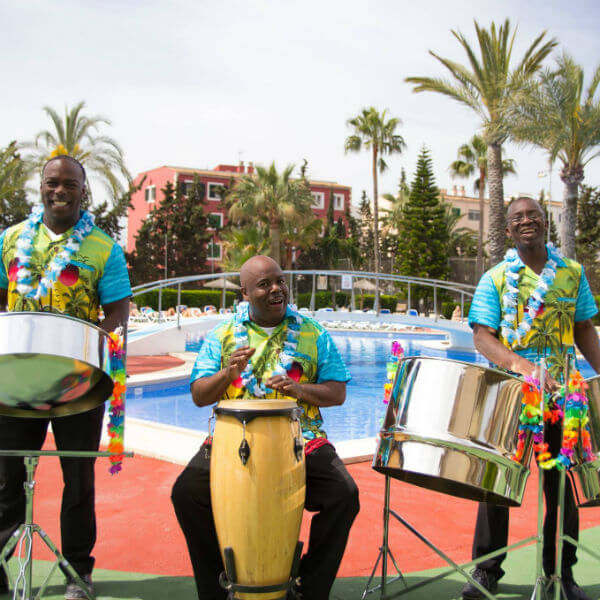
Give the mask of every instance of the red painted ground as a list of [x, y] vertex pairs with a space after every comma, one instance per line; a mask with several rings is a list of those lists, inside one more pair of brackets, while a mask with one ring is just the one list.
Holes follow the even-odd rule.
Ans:
[[155, 356], [131, 356], [127, 358], [127, 375], [134, 375], [176, 367], [183, 364], [184, 361], [173, 356], [167, 355], [159, 355]]
[[[112, 477], [107, 473], [108, 461], [100, 458], [97, 463], [97, 502], [99, 533], [95, 553], [98, 568], [166, 575], [191, 575], [191, 569], [184, 540], [177, 523], [170, 502], [170, 489], [182, 467], [152, 459], [137, 457], [125, 460], [123, 472]], [[392, 507], [454, 559], [460, 561], [469, 559], [476, 507], [475, 503], [432, 492], [394, 480], [392, 486]], [[370, 575], [382, 537], [383, 476], [371, 470], [369, 462], [348, 466], [360, 489], [361, 511], [353, 528], [339, 576]], [[41, 459], [37, 475], [36, 501], [34, 518], [56, 543], [60, 543], [58, 519], [62, 484], [58, 459], [49, 457]], [[390, 532], [390, 546], [402, 571], [409, 572], [442, 566], [441, 560], [399, 524], [392, 521]], [[511, 510], [511, 542], [534, 533], [537, 473], [531, 475], [523, 507]], [[582, 528], [600, 525], [600, 508], [581, 510], [580, 515]], [[50, 560], [50, 555], [36, 542], [36, 557]], [[310, 515], [305, 514], [301, 535], [306, 542]]]

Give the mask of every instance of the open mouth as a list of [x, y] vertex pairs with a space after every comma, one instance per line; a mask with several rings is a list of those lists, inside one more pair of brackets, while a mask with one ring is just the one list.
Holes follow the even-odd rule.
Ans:
[[50, 206], [54, 208], [63, 208], [68, 207], [70, 203], [69, 202], [64, 200], [50, 199], [49, 202]]
[[284, 301], [283, 295], [279, 297], [269, 299], [269, 305], [272, 306], [279, 306], [283, 305]]

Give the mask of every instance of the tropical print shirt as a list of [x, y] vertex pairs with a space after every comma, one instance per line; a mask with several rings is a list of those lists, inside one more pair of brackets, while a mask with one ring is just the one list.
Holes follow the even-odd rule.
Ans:
[[[98, 227], [94, 227], [90, 234], [84, 238], [78, 251], [74, 254], [49, 293], [38, 301], [21, 295], [16, 291], [19, 262], [15, 255], [17, 239], [26, 223], [22, 222], [4, 231], [0, 237], [0, 288], [8, 289], [8, 311], [32, 311], [61, 313], [94, 323], [98, 322], [99, 306], [131, 296], [131, 289], [123, 251], [111, 238]], [[72, 230], [67, 231], [55, 240], [51, 239], [45, 226], [40, 225], [35, 235], [31, 263], [32, 278], [35, 286], [55, 255], [61, 251]]]
[[[329, 333], [318, 323], [312, 319], [302, 316], [297, 351], [299, 355], [288, 372], [288, 376], [301, 383], [319, 383], [327, 381], [348, 382], [351, 377]], [[230, 356], [236, 348], [234, 333], [235, 324], [233, 318], [219, 325], [208, 333], [197, 356], [191, 375], [191, 383], [200, 378], [213, 375], [226, 366]], [[286, 337], [287, 327], [287, 317], [269, 334], [251, 320], [244, 322], [248, 332], [249, 346], [257, 349], [251, 358], [254, 374], [259, 381], [268, 379], [275, 368]], [[323, 421], [319, 407], [298, 400], [298, 405], [304, 410], [300, 418], [304, 438], [308, 440], [327, 437], [323, 427]], [[241, 398], [249, 395], [239, 378], [227, 388], [224, 398], [229, 399]], [[281, 394], [273, 390], [265, 398], [282, 398]], [[297, 314], [289, 306], [286, 315]]]
[[[544, 301], [533, 321], [531, 329], [518, 346], [511, 349], [536, 364], [542, 356], [546, 358], [548, 370], [555, 379], [562, 381], [564, 368], [568, 355], [574, 356], [574, 323], [593, 317], [598, 311], [582, 266], [571, 259], [562, 258], [558, 264], [553, 284], [547, 291]], [[490, 327], [499, 332], [499, 339], [506, 346], [510, 348], [509, 342], [502, 336], [500, 325], [503, 318], [502, 307], [502, 298], [507, 291], [506, 278], [506, 261], [503, 261], [484, 274], [476, 289], [471, 306], [468, 319], [471, 326], [477, 323]], [[524, 311], [531, 295], [539, 283], [539, 276], [521, 261], [518, 286], [517, 326], [523, 318]]]

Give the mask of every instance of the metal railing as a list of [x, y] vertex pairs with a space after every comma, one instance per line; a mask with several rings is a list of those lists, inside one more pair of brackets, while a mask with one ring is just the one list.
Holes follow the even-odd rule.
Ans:
[[[375, 279], [375, 291], [380, 289], [380, 281], [405, 284], [407, 288], [407, 303], [406, 308], [407, 314], [411, 309], [411, 286], [418, 286], [431, 287], [433, 291], [433, 310], [436, 320], [438, 315], [438, 289], [460, 295], [461, 314], [464, 315], [464, 306], [465, 296], [472, 298], [475, 286], [456, 282], [399, 275], [381, 273], [329, 270], [287, 270], [283, 272], [289, 277], [290, 302], [294, 303], [293, 287], [294, 277], [312, 277], [311, 297], [309, 309], [314, 312], [315, 308], [315, 300], [318, 276], [338, 277], [351, 276], [351, 310], [355, 310], [355, 288], [354, 283], [356, 279]], [[158, 306], [159, 316], [162, 312], [162, 289], [168, 287], [177, 286], [177, 324], [179, 325], [182, 285], [187, 283], [210, 280], [214, 279], [216, 275], [225, 281], [230, 278], [239, 277], [239, 272], [228, 272], [186, 276], [160, 280], [139, 285], [133, 288], [133, 296], [158, 289]], [[221, 299], [221, 308], [225, 309], [226, 288], [224, 283], [222, 290]]]

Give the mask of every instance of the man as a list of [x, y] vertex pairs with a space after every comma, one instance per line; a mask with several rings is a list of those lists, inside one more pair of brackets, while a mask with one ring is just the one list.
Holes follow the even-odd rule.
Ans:
[[[293, 397], [304, 411], [301, 422], [306, 445], [306, 509], [318, 512], [312, 519], [309, 546], [300, 566], [301, 592], [304, 600], [327, 600], [345, 548], [350, 528], [359, 509], [357, 487], [333, 448], [327, 441], [319, 408], [344, 403], [346, 383], [350, 377], [334, 343], [326, 331], [315, 321], [299, 315], [288, 306], [288, 291], [282, 271], [275, 261], [265, 256], [255, 256], [246, 262], [240, 272], [242, 298], [250, 305], [241, 304], [235, 316], [208, 334], [198, 355], [191, 377], [192, 398], [197, 406], [206, 406], [225, 398], [249, 396], [255, 384], [266, 390], [266, 398]], [[176, 481], [171, 496], [179, 522], [186, 538], [200, 600], [226, 599], [226, 592], [219, 586], [218, 577], [223, 570], [212, 514], [209, 483], [210, 447], [206, 442]], [[294, 362], [284, 375], [272, 373], [278, 363], [290, 320], [298, 318], [301, 322]], [[253, 381], [245, 369], [257, 366]]]
[[[73, 158], [61, 155], [49, 160], [43, 168], [40, 189], [43, 206], [43, 217], [34, 211], [28, 220], [7, 229], [0, 237], [0, 311], [47, 311], [67, 314], [97, 324], [100, 305], [106, 318], [99, 324], [107, 333], [127, 323], [131, 291], [124, 256], [120, 247], [103, 232], [94, 225], [90, 215], [80, 208], [86, 193], [86, 178], [83, 166]], [[91, 554], [96, 538], [96, 526], [94, 500], [94, 458], [60, 458], [64, 483], [61, 513], [62, 553], [90, 588], [94, 559]], [[0, 550], [25, 518], [25, 501], [23, 483], [25, 476], [23, 458], [0, 457]], [[101, 405], [95, 409], [75, 415], [51, 419], [57, 450], [77, 450], [96, 451], [99, 445], [104, 409]], [[49, 419], [0, 417], [0, 449], [38, 450], [43, 446]], [[68, 578], [65, 596], [68, 600], [86, 597], [83, 590]], [[6, 573], [0, 568], [0, 593], [8, 590]], [[66, 266], [52, 270], [58, 263], [56, 257], [66, 253], [69, 257]]]
[[[565, 362], [575, 355], [575, 344], [596, 372], [600, 372], [600, 346], [597, 333], [590, 319], [598, 312], [582, 267], [575, 261], [561, 257], [555, 250], [544, 243], [546, 227], [544, 212], [537, 201], [522, 196], [508, 206], [506, 232], [514, 243], [516, 251], [508, 252], [505, 260], [484, 274], [475, 292], [469, 315], [476, 348], [495, 365], [521, 375], [531, 375], [538, 371], [539, 358], [545, 357], [549, 373], [546, 379], [546, 391], [558, 389]], [[508, 537], [508, 508], [489, 504], [479, 504], [473, 549], [473, 559], [506, 546]], [[544, 525], [543, 566], [546, 576], [553, 574], [555, 566], [555, 546], [559, 473], [554, 469], [544, 473], [544, 491], [547, 509]], [[576, 561], [576, 547], [567, 543], [563, 545], [562, 580], [569, 600], [585, 600], [589, 598], [574, 581], [572, 568]], [[504, 573], [501, 564], [506, 554], [479, 563], [472, 576], [488, 590], [494, 591]], [[565, 533], [578, 539], [578, 513], [568, 477], [565, 500]], [[554, 457], [559, 452], [561, 444], [561, 428], [559, 424], [549, 427], [546, 440]], [[463, 598], [474, 599], [484, 597], [470, 582], [463, 590]], [[551, 330], [553, 339], [538, 343], [542, 338], [542, 326], [544, 335]], [[532, 307], [533, 320], [527, 318], [526, 307]], [[541, 305], [535, 303], [533, 291], [542, 299]], [[511, 311], [511, 295], [516, 303], [517, 311]], [[557, 262], [556, 267], [547, 261], [552, 258]], [[548, 285], [539, 286], [543, 279]]]

